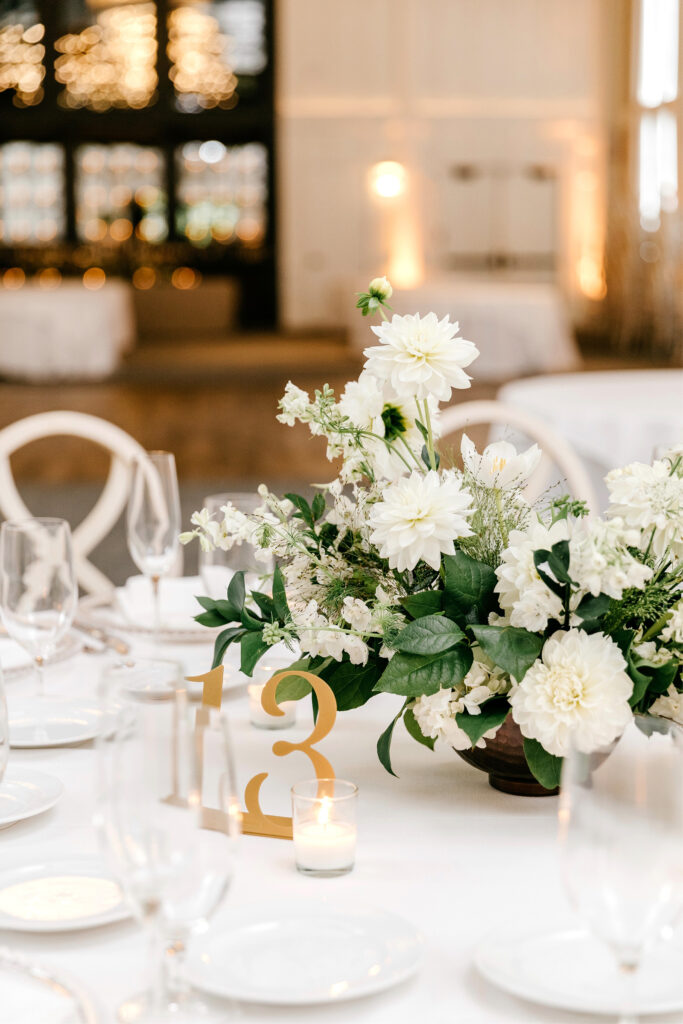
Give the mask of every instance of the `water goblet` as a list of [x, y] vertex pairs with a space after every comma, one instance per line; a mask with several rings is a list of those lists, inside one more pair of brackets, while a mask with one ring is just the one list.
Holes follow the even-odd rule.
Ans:
[[76, 611], [78, 596], [70, 527], [64, 520], [53, 518], [34, 518], [21, 521], [5, 521], [0, 528], [0, 614], [8, 634], [24, 648], [34, 661], [38, 679], [38, 696], [44, 696], [44, 667], [46, 659], [53, 654], [71, 626]]

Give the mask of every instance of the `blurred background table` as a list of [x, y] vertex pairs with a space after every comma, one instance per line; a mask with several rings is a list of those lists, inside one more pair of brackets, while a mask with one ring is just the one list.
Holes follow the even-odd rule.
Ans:
[[122, 354], [132, 346], [135, 336], [135, 327], [131, 285], [121, 280], [109, 280], [95, 290], [90, 290], [79, 281], [63, 280], [58, 287], [47, 290], [31, 282], [18, 290], [0, 290], [0, 375], [16, 379], [46, 382], [68, 379], [99, 379], [109, 376], [118, 366]]

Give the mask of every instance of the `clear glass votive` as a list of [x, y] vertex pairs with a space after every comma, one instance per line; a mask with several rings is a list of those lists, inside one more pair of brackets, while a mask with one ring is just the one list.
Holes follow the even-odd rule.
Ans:
[[264, 710], [261, 702], [262, 694], [266, 683], [250, 683], [247, 688], [249, 704], [249, 711], [250, 721], [253, 727], [270, 730], [278, 730], [292, 727], [296, 722], [296, 701], [286, 701], [278, 705], [284, 713], [282, 716], [272, 716]]
[[313, 779], [297, 783], [292, 787], [293, 833], [296, 867], [301, 873], [319, 877], [333, 877], [349, 873], [354, 867], [357, 835], [356, 812], [358, 789], [352, 782], [336, 779]]

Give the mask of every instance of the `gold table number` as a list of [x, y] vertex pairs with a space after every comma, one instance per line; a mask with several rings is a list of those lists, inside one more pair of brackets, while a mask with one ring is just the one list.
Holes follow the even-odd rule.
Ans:
[[[295, 675], [307, 681], [315, 692], [318, 703], [318, 713], [316, 723], [308, 737], [298, 743], [280, 740], [274, 743], [272, 750], [274, 755], [282, 757], [298, 751], [305, 754], [311, 762], [317, 779], [334, 779], [335, 774], [331, 764], [316, 747], [331, 731], [335, 723], [337, 710], [336, 700], [333, 692], [325, 681], [312, 673], [295, 669], [285, 669], [274, 674], [264, 686], [261, 699], [262, 708], [270, 715], [276, 717], [285, 714], [278, 706], [276, 695], [278, 684], [285, 678]], [[242, 815], [242, 830], [245, 834], [266, 836], [273, 838], [292, 839], [292, 817], [265, 815], [260, 806], [260, 789], [268, 774], [264, 772], [256, 775], [250, 780], [245, 789], [245, 810]], [[200, 729], [206, 722], [206, 707], [221, 708], [224, 667], [221, 665], [202, 675], [187, 677], [188, 681], [203, 683], [202, 706], [197, 715], [197, 725]]]

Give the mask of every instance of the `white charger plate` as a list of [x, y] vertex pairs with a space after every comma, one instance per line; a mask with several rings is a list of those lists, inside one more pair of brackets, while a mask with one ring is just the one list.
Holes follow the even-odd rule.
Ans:
[[96, 738], [103, 726], [103, 713], [94, 706], [93, 702], [85, 699], [69, 699], [61, 700], [35, 696], [31, 698], [11, 698], [8, 702], [9, 736], [11, 748], [49, 748], [81, 743]]
[[92, 1001], [79, 984], [62, 972], [34, 963], [31, 959], [8, 948], [0, 948], [0, 986], [2, 993], [3, 1020], [12, 1024], [34, 1024], [38, 1021], [49, 1021], [53, 1024], [97, 1024], [98, 1016]]
[[94, 858], [70, 858], [13, 867], [0, 872], [0, 929], [30, 932], [62, 932], [97, 927], [123, 920], [131, 916], [131, 911], [118, 884], [102, 862]]
[[237, 908], [227, 929], [204, 938], [191, 949], [187, 964], [187, 977], [192, 985], [211, 994], [241, 1001], [275, 1005], [309, 1005], [344, 1001], [376, 993], [394, 986], [411, 976], [419, 967], [423, 952], [423, 937], [409, 922], [389, 912], [370, 908], [340, 907], [294, 901], [283, 901], [266, 905]]
[[20, 821], [44, 812], [54, 806], [60, 798], [64, 789], [62, 782], [52, 775], [33, 769], [10, 765], [6, 770], [0, 786], [0, 829], [8, 827]]
[[[485, 939], [475, 951], [475, 964], [480, 973], [495, 986], [524, 999], [561, 1010], [618, 1016], [622, 1010], [624, 982], [619, 973], [614, 957], [607, 948], [583, 928], [569, 928], [563, 931], [526, 933], [513, 929], [498, 931]], [[680, 968], [682, 952], [679, 945], [661, 944], [646, 957], [638, 974], [636, 1016], [672, 1013], [683, 1009], [683, 981]]]
[[[0, 638], [0, 666], [5, 680], [13, 679], [34, 671], [35, 663], [29, 654], [23, 650], [17, 642], [3, 634]], [[45, 665], [49, 666], [68, 659], [78, 654], [83, 646], [83, 637], [80, 638], [73, 633], [68, 633], [59, 644], [56, 651], [46, 659]]]

